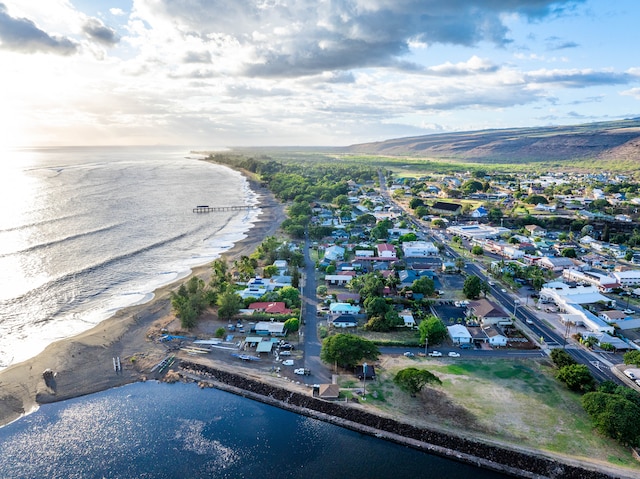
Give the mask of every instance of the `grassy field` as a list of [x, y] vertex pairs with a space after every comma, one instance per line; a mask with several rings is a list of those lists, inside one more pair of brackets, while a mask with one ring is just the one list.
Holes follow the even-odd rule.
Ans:
[[[580, 405], [580, 396], [568, 390], [554, 378], [551, 364], [544, 360], [461, 360], [422, 358], [386, 357], [376, 366], [378, 380], [366, 383], [367, 405], [416, 424], [433, 426], [518, 447], [532, 448], [599, 463], [634, 468], [640, 472], [640, 464], [632, 458], [630, 451], [610, 439], [601, 436], [593, 430], [590, 420]], [[427, 387], [414, 399], [396, 387], [392, 380], [397, 371], [408, 366], [427, 369], [441, 378], [442, 385]], [[342, 388], [361, 388], [362, 384], [351, 376], [339, 382]]]

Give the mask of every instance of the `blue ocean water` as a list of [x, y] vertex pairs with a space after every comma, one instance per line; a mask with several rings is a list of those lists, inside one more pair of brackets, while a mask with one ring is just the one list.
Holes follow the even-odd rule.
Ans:
[[32, 357], [53, 341], [80, 333], [112, 315], [121, 307], [150, 300], [156, 288], [187, 275], [191, 267], [208, 263], [245, 236], [259, 212], [223, 212], [195, 215], [191, 209], [197, 205], [254, 205], [257, 199], [239, 172], [190, 158], [188, 148], [119, 147], [83, 148], [14, 149], [0, 163], [0, 333], [0, 368]]
[[0, 429], [0, 477], [17, 479], [45, 477], [49, 479], [92, 478], [226, 478], [230, 479], [347, 478], [403, 478], [495, 479], [509, 477], [431, 455], [214, 389], [200, 389], [194, 384], [169, 384], [150, 382], [134, 384], [85, 397], [43, 406], [36, 412]]

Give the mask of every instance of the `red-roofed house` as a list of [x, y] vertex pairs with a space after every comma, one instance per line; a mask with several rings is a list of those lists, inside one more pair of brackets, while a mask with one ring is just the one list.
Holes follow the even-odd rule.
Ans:
[[274, 314], [287, 314], [292, 313], [290, 309], [286, 308], [286, 304], [283, 302], [254, 302], [249, 305], [248, 309], [256, 311]]

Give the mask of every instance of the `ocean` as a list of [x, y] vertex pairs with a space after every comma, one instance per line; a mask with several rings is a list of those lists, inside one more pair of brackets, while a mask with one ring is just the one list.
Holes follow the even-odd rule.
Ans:
[[170, 384], [149, 382], [134, 384], [85, 397], [42, 406], [37, 412], [0, 429], [0, 477], [16, 479], [42, 477], [53, 479], [95, 478], [168, 479], [180, 478], [239, 479], [416, 478], [421, 477], [455, 479], [502, 479], [508, 476], [425, 453], [214, 389], [200, 389], [194, 384]]
[[5, 154], [0, 169], [0, 345], [0, 369], [37, 355], [50, 343], [85, 331], [124, 307], [152, 300], [154, 290], [189, 274], [192, 267], [208, 263], [245, 237], [260, 210], [194, 214], [191, 209], [197, 205], [256, 205], [257, 199], [243, 176], [230, 169], [191, 158], [188, 148], [79, 147], [12, 150]]

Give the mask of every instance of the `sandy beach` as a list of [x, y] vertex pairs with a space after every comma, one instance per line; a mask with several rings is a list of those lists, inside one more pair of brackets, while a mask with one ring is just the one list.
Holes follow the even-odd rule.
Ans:
[[[28, 360], [11, 366], [0, 372], [0, 426], [13, 421], [36, 408], [38, 404], [53, 402], [80, 396], [147, 379], [150, 367], [167, 355], [166, 346], [149, 338], [150, 331], [176, 322], [170, 307], [170, 293], [189, 278], [185, 278], [155, 291], [153, 300], [147, 303], [126, 308], [82, 334], [53, 343], [37, 356]], [[223, 255], [229, 263], [243, 255], [250, 255], [265, 237], [275, 234], [285, 217], [284, 208], [268, 190], [255, 181], [249, 180], [253, 191], [259, 196], [262, 212], [245, 239], [235, 244], [233, 248]], [[192, 274], [207, 280], [210, 273], [210, 264], [193, 269]], [[114, 371], [113, 358], [121, 358], [123, 366], [121, 372]], [[43, 372], [49, 368], [56, 376], [45, 383]]]

